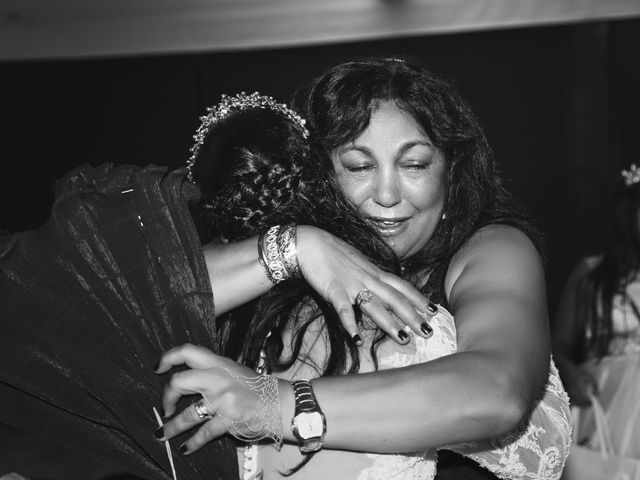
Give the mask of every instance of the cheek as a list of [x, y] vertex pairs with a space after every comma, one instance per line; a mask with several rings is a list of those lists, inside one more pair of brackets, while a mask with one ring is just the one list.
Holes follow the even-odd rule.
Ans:
[[440, 184], [432, 184], [426, 185], [417, 185], [412, 189], [411, 202], [415, 208], [422, 211], [429, 210], [440, 210], [444, 204], [446, 196], [446, 189]]
[[366, 198], [365, 190], [366, 189], [363, 183], [348, 176], [338, 174], [336, 177], [336, 182], [340, 190], [346, 198], [356, 206], [360, 206]]

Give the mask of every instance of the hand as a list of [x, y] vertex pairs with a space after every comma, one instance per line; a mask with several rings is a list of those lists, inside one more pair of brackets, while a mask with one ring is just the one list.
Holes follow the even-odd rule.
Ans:
[[299, 266], [305, 279], [323, 298], [332, 304], [339, 316], [345, 329], [354, 339], [359, 332], [355, 317], [354, 306], [358, 293], [366, 288], [374, 294], [372, 300], [359, 306], [360, 310], [369, 317], [392, 338], [401, 344], [408, 343], [407, 326], [421, 336], [428, 337], [432, 334], [425, 318], [438, 312], [437, 307], [422, 296], [418, 290], [409, 282], [379, 268], [372, 263], [362, 254], [342, 240], [322, 230], [311, 226], [299, 225], [297, 229], [297, 246]]
[[185, 364], [192, 369], [173, 374], [165, 389], [163, 396], [163, 405], [165, 416], [169, 417], [174, 414], [178, 400], [185, 395], [200, 395], [209, 414], [209, 419], [199, 417], [194, 404], [190, 405], [156, 431], [156, 437], [161, 440], [165, 440], [196, 427], [196, 431], [180, 448], [181, 453], [186, 454], [194, 452], [210, 441], [221, 436], [227, 432], [242, 440], [256, 440], [269, 437], [281, 442], [281, 416], [279, 404], [278, 379], [270, 376], [260, 376], [254, 371], [227, 358], [217, 355], [202, 347], [186, 344], [165, 352], [161, 358], [156, 373], [165, 373], [173, 367]]
[[596, 379], [588, 372], [578, 367], [579, 368], [572, 369], [571, 374], [565, 376], [566, 382], [565, 386], [572, 403], [580, 407], [586, 407], [591, 405], [590, 396], [598, 396], [598, 388]]

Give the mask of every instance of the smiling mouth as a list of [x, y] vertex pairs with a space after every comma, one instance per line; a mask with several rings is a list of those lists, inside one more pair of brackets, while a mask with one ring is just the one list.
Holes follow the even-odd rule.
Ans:
[[410, 217], [398, 218], [388, 219], [390, 218], [370, 217], [366, 220], [382, 237], [389, 237], [397, 235], [405, 231], [408, 226], [408, 221]]

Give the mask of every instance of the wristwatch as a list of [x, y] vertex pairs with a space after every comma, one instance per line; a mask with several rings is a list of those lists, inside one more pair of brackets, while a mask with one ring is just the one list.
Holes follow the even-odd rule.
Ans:
[[304, 380], [298, 380], [292, 382], [295, 399], [295, 412], [292, 421], [292, 430], [299, 443], [299, 448], [302, 453], [311, 453], [320, 450], [322, 447], [326, 430], [326, 422], [325, 417], [316, 400], [310, 381]]

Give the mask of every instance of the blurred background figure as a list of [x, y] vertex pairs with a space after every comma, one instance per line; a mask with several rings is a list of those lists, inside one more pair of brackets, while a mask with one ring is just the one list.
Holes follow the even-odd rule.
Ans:
[[[553, 332], [554, 353], [562, 378], [573, 404], [580, 407], [590, 407], [592, 397], [596, 397], [604, 410], [615, 452], [620, 455], [640, 458], [640, 168], [633, 164], [628, 170], [622, 170], [614, 194], [613, 211], [606, 229], [606, 241], [604, 250], [600, 255], [584, 257], [571, 273], [559, 302]], [[580, 428], [576, 433], [578, 442], [598, 447], [591, 408], [580, 414]]]

